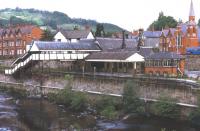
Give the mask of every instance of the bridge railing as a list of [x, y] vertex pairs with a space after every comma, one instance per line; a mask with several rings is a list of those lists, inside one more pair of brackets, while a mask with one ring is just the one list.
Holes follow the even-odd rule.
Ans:
[[68, 54], [60, 53], [51, 53], [53, 54], [48, 53], [44, 54], [45, 53], [34, 53], [30, 55], [28, 56], [30, 57], [25, 58], [27, 59], [22, 60], [18, 63], [13, 65], [14, 66], [9, 69], [6, 69], [5, 72], [6, 75], [11, 75], [15, 73], [19, 68], [23, 67], [29, 63], [29, 62], [33, 60], [33, 61], [42, 60], [76, 60], [83, 59], [90, 54], [86, 53], [72, 53]]

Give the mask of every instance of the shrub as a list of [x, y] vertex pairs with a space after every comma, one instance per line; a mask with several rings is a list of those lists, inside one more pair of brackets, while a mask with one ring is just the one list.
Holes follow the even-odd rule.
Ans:
[[96, 103], [96, 108], [100, 114], [101, 115], [105, 117], [107, 119], [113, 119], [117, 118], [118, 114], [118, 113], [117, 109], [120, 104], [120, 101], [116, 98], [109, 96], [103, 96], [105, 97], [101, 97], [101, 99], [99, 99]]
[[125, 113], [143, 113], [145, 109], [144, 110], [144, 105], [142, 101], [141, 101], [137, 95], [136, 90], [139, 90], [136, 88], [138, 88], [135, 83], [134, 81], [127, 81], [124, 87], [123, 96], [123, 105]]
[[115, 99], [113, 97], [109, 96], [105, 96], [101, 97], [98, 101], [97, 99], [96, 105], [96, 109], [100, 111], [104, 110], [105, 107], [110, 106], [115, 106], [117, 103]]
[[87, 99], [85, 94], [81, 92], [75, 92], [77, 93], [73, 93], [73, 95], [71, 99], [70, 108], [76, 111], [84, 111], [82, 110], [86, 109], [87, 105]]
[[100, 114], [108, 119], [116, 119], [118, 115], [118, 112], [116, 111], [114, 106], [110, 105], [111, 106], [106, 106], [100, 113]]
[[55, 99], [56, 103], [65, 105], [69, 105], [71, 102], [72, 95], [72, 91], [70, 89], [66, 88], [62, 90], [61, 90], [56, 94]]
[[176, 101], [177, 100], [168, 97], [164, 95], [165, 96], [163, 96], [158, 99], [160, 100], [156, 102], [152, 105], [153, 113], [158, 116], [162, 117], [171, 118], [179, 118], [180, 116], [180, 107], [177, 106]]

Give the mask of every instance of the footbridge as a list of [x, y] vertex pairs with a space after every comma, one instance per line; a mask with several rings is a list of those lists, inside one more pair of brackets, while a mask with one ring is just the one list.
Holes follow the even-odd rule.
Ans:
[[83, 59], [89, 55], [92, 52], [100, 51], [99, 47], [93, 43], [86, 43], [82, 42], [76, 43], [56, 42], [50, 42], [34, 41], [31, 45], [29, 51], [22, 56], [15, 60], [11, 65], [11, 67], [5, 70], [5, 74], [7, 75], [11, 75], [15, 73], [20, 69], [24, 67], [30, 63], [32, 61], [43, 61], [47, 60], [48, 61], [53, 60], [57, 60], [74, 61]]

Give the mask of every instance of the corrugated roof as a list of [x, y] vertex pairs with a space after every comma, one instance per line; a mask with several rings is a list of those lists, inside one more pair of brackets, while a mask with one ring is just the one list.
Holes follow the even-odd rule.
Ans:
[[146, 58], [147, 59], [180, 59], [185, 58], [183, 56], [173, 52], [157, 52], [159, 53], [155, 53]]
[[100, 49], [97, 44], [89, 42], [84, 42], [84, 41], [76, 43], [59, 42], [49, 42], [35, 41], [34, 43], [36, 44], [40, 51], [41, 50], [100, 50]]

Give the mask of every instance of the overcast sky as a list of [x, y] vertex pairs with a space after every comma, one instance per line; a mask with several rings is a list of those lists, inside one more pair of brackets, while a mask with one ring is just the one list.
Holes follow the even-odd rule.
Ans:
[[[156, 20], [160, 11], [163, 11], [165, 15], [173, 16], [176, 20], [181, 19], [184, 21], [188, 20], [189, 10], [191, 0], [0, 0], [0, 9], [9, 8], [14, 8], [18, 7], [23, 8], [33, 8], [42, 10], [55, 11], [60, 11], [65, 13], [71, 17], [78, 18], [93, 19], [99, 22], [105, 22], [112, 23], [131, 31], [134, 29], [142, 28], [141, 27], [146, 29], [152, 21]], [[193, 0], [195, 13], [196, 17], [196, 22], [200, 17], [200, 0]]]

